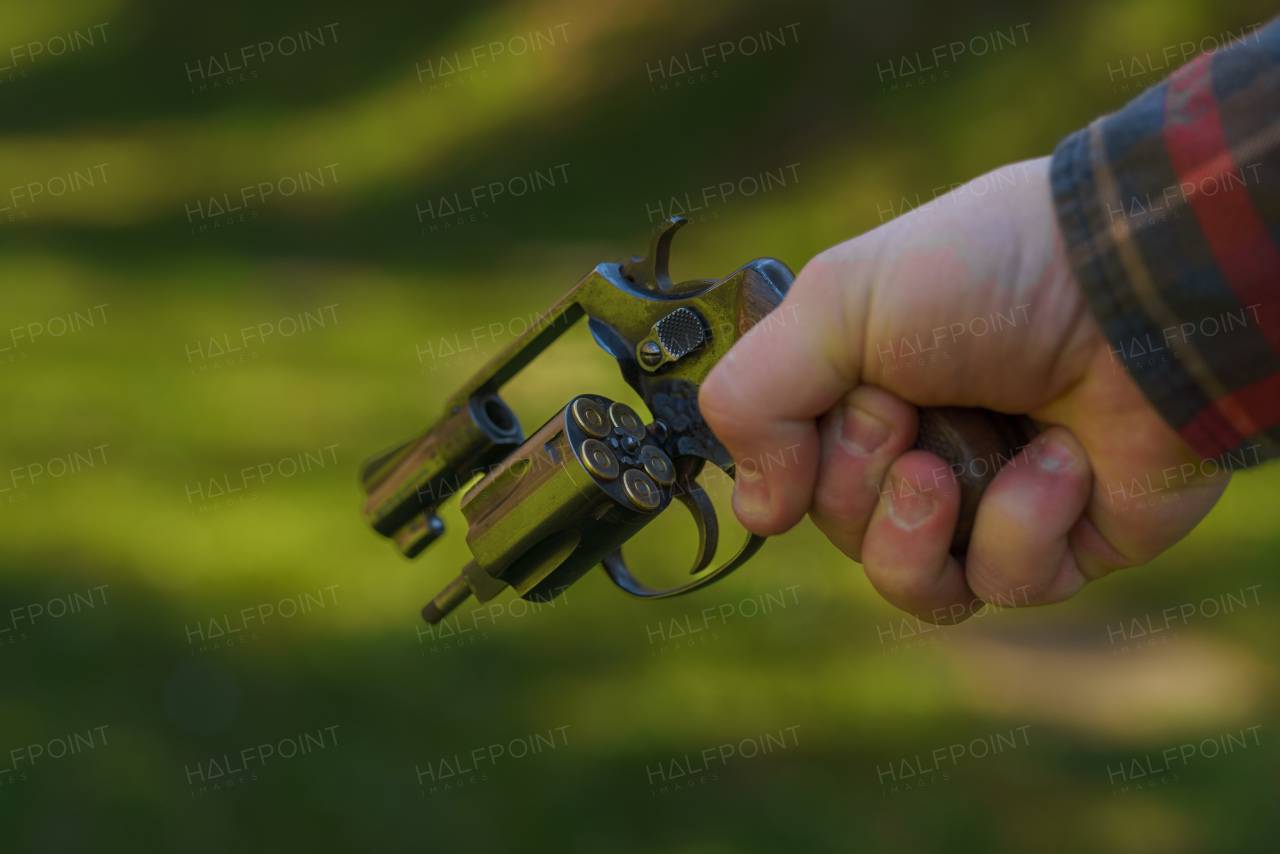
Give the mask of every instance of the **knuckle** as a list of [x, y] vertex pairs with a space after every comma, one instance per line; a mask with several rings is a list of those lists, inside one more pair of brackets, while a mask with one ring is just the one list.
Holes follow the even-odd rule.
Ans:
[[916, 567], [911, 569], [897, 568], [885, 572], [883, 568], [876, 575], [877, 579], [876, 586], [883, 596], [896, 606], [909, 611], [927, 610], [927, 606], [936, 596], [935, 573], [923, 568]]
[[965, 576], [969, 581], [969, 588], [984, 602], [1014, 603], [1029, 606], [1046, 602], [1045, 598], [1057, 574], [1050, 565], [1039, 566], [1036, 561], [993, 560], [980, 552], [976, 553], [971, 549], [965, 561]]
[[1053, 573], [1039, 572], [1029, 564], [1020, 565], [1020, 569], [1011, 569], [1007, 561], [997, 560], [984, 554], [982, 550], [971, 548], [965, 563], [965, 570], [970, 589], [985, 602], [1012, 599], [1011, 591], [1023, 591], [1025, 600], [1034, 601], [1044, 592], [1052, 581]]

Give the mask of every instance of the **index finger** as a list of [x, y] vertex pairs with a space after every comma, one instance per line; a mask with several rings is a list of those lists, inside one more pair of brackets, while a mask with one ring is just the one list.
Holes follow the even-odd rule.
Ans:
[[803, 269], [771, 317], [781, 317], [780, 323], [766, 319], [744, 335], [713, 369], [700, 389], [699, 406], [704, 419], [737, 462], [734, 508], [744, 527], [765, 536], [781, 533], [796, 524], [808, 510], [816, 479], [820, 448], [816, 421], [857, 384], [863, 329], [847, 320], [866, 316], [862, 306], [847, 304], [865, 290], [836, 283], [848, 262], [824, 259], [820, 254]]

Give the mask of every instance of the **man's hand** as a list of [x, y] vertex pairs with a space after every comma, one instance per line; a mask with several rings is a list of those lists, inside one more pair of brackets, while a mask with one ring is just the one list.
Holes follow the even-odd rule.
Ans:
[[[891, 603], [931, 622], [952, 622], [980, 606], [978, 600], [1042, 604], [1062, 601], [1111, 570], [1142, 564], [1184, 537], [1211, 508], [1227, 485], [1228, 473], [1181, 475], [1200, 460], [1159, 416], [1113, 356], [1067, 264], [1051, 198], [1048, 157], [1002, 168], [888, 224], [823, 252], [805, 266], [778, 312], [785, 322], [761, 324], [733, 348], [704, 382], [698, 402], [707, 422], [740, 464], [733, 506], [744, 526], [758, 534], [775, 535], [795, 525], [806, 512], [840, 551], [863, 564], [871, 583]], [[1028, 413], [1046, 428], [995, 480], [981, 500], [967, 557], [960, 563], [947, 553], [958, 513], [959, 489], [936, 473], [948, 470], [942, 459], [914, 447], [918, 406], [977, 406], [1008, 413]], [[1151, 484], [1167, 487], [1151, 502], [1132, 498]]]

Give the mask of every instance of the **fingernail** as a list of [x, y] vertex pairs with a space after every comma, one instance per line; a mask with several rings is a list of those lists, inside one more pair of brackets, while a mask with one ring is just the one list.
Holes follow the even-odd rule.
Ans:
[[753, 516], [762, 516], [767, 514], [770, 508], [770, 493], [767, 481], [762, 473], [756, 469], [748, 473], [740, 467], [736, 474], [735, 496], [738, 509], [744, 513]]
[[1063, 471], [1072, 467], [1076, 460], [1075, 454], [1066, 446], [1058, 441], [1044, 437], [1040, 439], [1037, 451], [1036, 462], [1044, 471], [1055, 472]]
[[841, 422], [838, 427], [838, 435], [840, 442], [848, 452], [856, 456], [868, 457], [874, 454], [888, 439], [890, 432], [890, 426], [868, 412], [854, 405], [846, 405], [841, 413]]
[[886, 508], [887, 515], [900, 529], [909, 531], [919, 527], [932, 515], [936, 502], [932, 495], [914, 490], [904, 482], [898, 488]]

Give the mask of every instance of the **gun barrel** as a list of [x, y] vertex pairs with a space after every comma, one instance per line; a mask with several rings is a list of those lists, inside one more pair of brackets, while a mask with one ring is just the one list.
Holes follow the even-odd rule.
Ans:
[[513, 412], [496, 394], [476, 394], [466, 406], [454, 407], [423, 435], [370, 461], [364, 468], [363, 484], [367, 494], [363, 512], [376, 532], [392, 539], [407, 557], [413, 557], [443, 533], [444, 525], [435, 513], [440, 504], [460, 489], [469, 479], [500, 463], [523, 439], [523, 432]]

